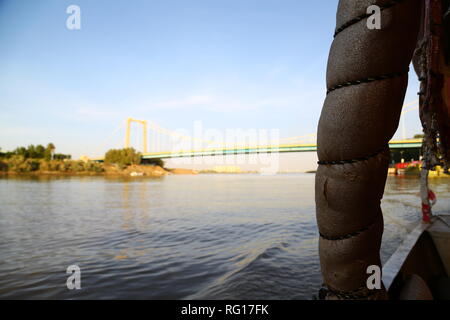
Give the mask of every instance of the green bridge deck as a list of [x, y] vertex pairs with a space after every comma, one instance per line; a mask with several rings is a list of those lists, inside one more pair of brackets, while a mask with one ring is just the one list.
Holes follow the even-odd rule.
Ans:
[[[164, 159], [173, 158], [215, 156], [247, 154], [272, 153], [306, 152], [313, 152], [317, 150], [317, 146], [312, 144], [308, 145], [284, 145], [276, 146], [254, 147], [239, 147], [233, 148], [213, 149], [193, 150], [185, 151], [163, 152], [147, 153], [142, 155], [142, 159]], [[389, 144], [390, 149], [414, 149], [421, 148], [422, 144], [422, 140], [407, 140], [403, 141], [391, 141]]]

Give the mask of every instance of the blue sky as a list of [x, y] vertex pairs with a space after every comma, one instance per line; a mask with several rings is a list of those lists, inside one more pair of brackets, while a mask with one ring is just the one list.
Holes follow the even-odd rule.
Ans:
[[[105, 141], [127, 117], [151, 120], [166, 128], [190, 130], [195, 121], [201, 121], [205, 127], [223, 130], [227, 128], [278, 128], [282, 137], [303, 135], [315, 132], [325, 93], [325, 66], [334, 28], [337, 0], [310, 1], [300, 0], [126, 0], [44, 0], [40, 1], [0, 0], [0, 147], [5, 151], [21, 145], [55, 142], [58, 152], [70, 153], [77, 157], [83, 154], [98, 155], [123, 141], [123, 131], [119, 131], [105, 145]], [[76, 3], [81, 9], [81, 30], [66, 29], [66, 7]], [[417, 113], [412, 111], [406, 117], [407, 136], [421, 131]], [[417, 84], [415, 75], [411, 73], [411, 86], [405, 102], [416, 100]]]

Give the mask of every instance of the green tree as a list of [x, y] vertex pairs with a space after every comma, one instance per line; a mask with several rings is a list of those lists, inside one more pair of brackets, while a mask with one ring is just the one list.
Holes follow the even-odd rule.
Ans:
[[71, 155], [57, 153], [53, 155], [53, 159], [56, 160], [64, 160], [68, 159], [67, 160], [71, 159]]
[[1, 161], [0, 162], [0, 171], [7, 172], [9, 167], [7, 162]]
[[27, 153], [26, 157], [27, 159], [30, 158], [36, 158], [36, 147], [33, 145], [29, 145], [27, 148], [26, 155]]
[[123, 149], [112, 149], [107, 152], [104, 159], [105, 163], [118, 165], [122, 169], [130, 165], [136, 164], [140, 164], [141, 160], [141, 154], [133, 148], [125, 148]]
[[49, 143], [46, 148], [44, 154], [44, 159], [48, 161], [52, 160], [55, 149], [56, 149], [53, 143]]
[[37, 145], [35, 148], [35, 156], [33, 158], [37, 159], [41, 159], [45, 158], [45, 151], [46, 151], [45, 147], [41, 145]]
[[17, 148], [13, 151], [14, 156], [15, 155], [22, 156], [22, 157], [27, 158], [28, 156], [28, 152], [27, 148], [23, 147], [19, 147]]

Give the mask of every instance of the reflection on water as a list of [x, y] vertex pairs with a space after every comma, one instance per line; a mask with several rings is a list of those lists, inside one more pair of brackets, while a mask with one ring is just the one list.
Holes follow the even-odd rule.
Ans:
[[[412, 229], [414, 222], [421, 218], [421, 205], [419, 189], [419, 180], [414, 177], [407, 177], [391, 177], [388, 179], [382, 204], [385, 226], [385, 234], [383, 238], [382, 255], [382, 260], [386, 261], [395, 250], [404, 237], [404, 235]], [[436, 194], [438, 200], [432, 211], [437, 214], [448, 214], [450, 207], [450, 178], [430, 178], [430, 187]]]
[[[269, 176], [249, 175], [222, 175], [170, 176], [158, 179], [86, 177], [20, 177], [0, 179], [0, 298], [104, 298], [175, 299], [203, 298], [212, 299], [310, 299], [320, 286], [321, 281], [317, 251], [317, 233], [314, 209], [314, 175], [301, 174]], [[418, 180], [409, 178], [389, 178], [384, 199], [382, 203], [386, 226], [383, 240], [382, 257], [385, 262], [420, 215]], [[435, 211], [442, 212], [450, 207], [448, 179], [433, 179], [431, 185], [439, 197]], [[66, 267], [75, 263], [81, 267], [81, 290], [69, 291], [66, 287]]]

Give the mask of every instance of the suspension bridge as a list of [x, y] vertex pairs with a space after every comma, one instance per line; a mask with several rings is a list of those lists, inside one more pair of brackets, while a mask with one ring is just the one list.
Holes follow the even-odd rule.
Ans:
[[[142, 159], [163, 159], [193, 157], [221, 156], [247, 154], [309, 152], [313, 152], [317, 150], [315, 134], [310, 134], [285, 138], [271, 137], [269, 131], [253, 130], [239, 130], [234, 132], [233, 139], [221, 139], [227, 134], [222, 134], [214, 130], [216, 139], [207, 139], [202, 137], [214, 135], [207, 132], [203, 135], [192, 137], [187, 133], [180, 130], [176, 131], [165, 128], [151, 121], [128, 118], [125, 123], [125, 140], [124, 147], [127, 148], [131, 147], [131, 136], [133, 124], [140, 125], [142, 130], [140, 135], [142, 147], [137, 149], [142, 153]], [[394, 140], [389, 143], [390, 149], [420, 149], [422, 144], [422, 139], [405, 139], [405, 127], [403, 117], [401, 117], [400, 125], [403, 135], [403, 139], [399, 140]], [[417, 101], [404, 105], [402, 115], [417, 109]]]

